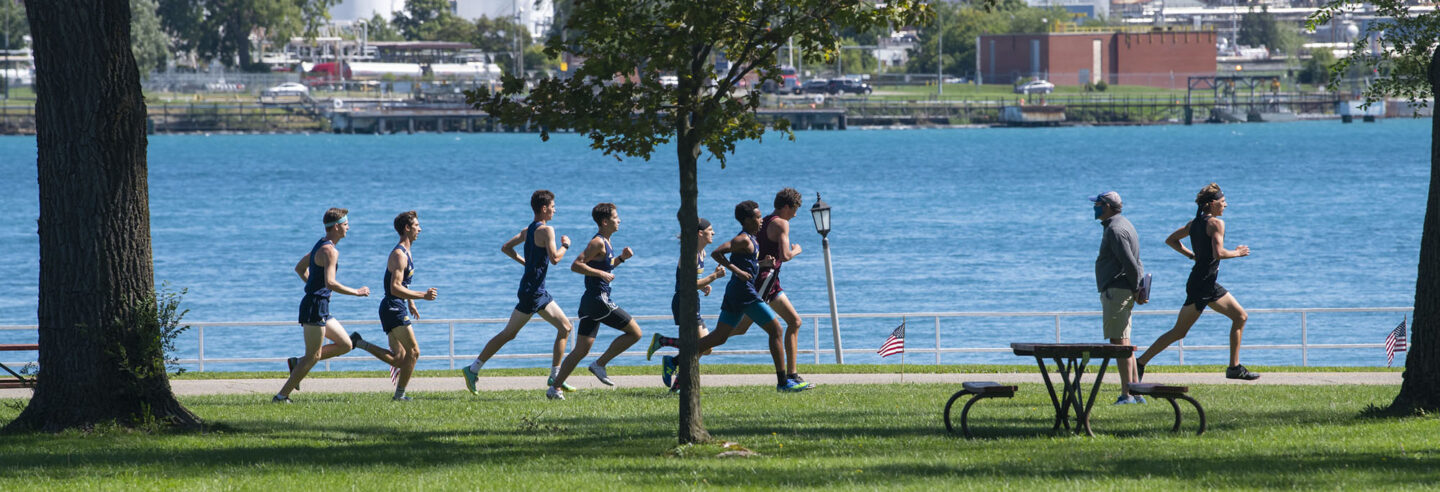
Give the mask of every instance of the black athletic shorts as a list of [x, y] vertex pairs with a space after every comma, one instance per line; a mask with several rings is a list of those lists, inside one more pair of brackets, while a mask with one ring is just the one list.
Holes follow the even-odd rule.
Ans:
[[387, 335], [396, 327], [411, 325], [412, 323], [408, 313], [408, 304], [405, 300], [396, 298], [387, 298], [380, 303], [379, 312], [379, 318], [382, 324], [382, 328]]
[[308, 294], [303, 297], [299, 307], [299, 311], [298, 322], [303, 325], [325, 325], [331, 318], [329, 310], [330, 298], [311, 294]]
[[594, 337], [598, 332], [598, 326], [602, 324], [617, 329], [622, 329], [634, 319], [627, 312], [610, 301], [609, 296], [605, 294], [597, 296], [582, 296], [579, 311], [580, 320], [578, 330], [579, 335], [585, 337]]

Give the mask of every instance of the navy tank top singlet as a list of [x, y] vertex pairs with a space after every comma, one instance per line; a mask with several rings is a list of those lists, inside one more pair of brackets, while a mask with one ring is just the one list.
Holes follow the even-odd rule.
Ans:
[[526, 231], [523, 252], [525, 262], [524, 273], [519, 285], [519, 295], [538, 295], [545, 292], [545, 279], [549, 265], [548, 248], [535, 244], [535, 232], [542, 224], [539, 220], [531, 223]]
[[[327, 286], [324, 278], [325, 268], [318, 265], [315, 261], [315, 255], [324, 245], [333, 245], [333, 242], [326, 238], [322, 238], [313, 246], [309, 255], [308, 272], [304, 290], [307, 295], [312, 295], [329, 299], [332, 292]], [[336, 268], [338, 273], [338, 261], [337, 259]]]
[[[401, 281], [402, 287], [408, 288], [412, 280], [414, 271], [413, 258], [408, 250], [401, 245], [397, 244], [394, 249], [404, 252], [406, 259], [406, 263]], [[384, 275], [383, 282], [385, 292], [385, 296], [382, 301], [389, 301], [393, 299], [400, 299], [391, 292], [390, 288], [392, 281], [392, 274], [391, 270], [387, 268]]]
[[729, 260], [735, 267], [751, 275], [751, 280], [745, 280], [737, 275], [732, 275], [726, 289], [726, 301], [731, 301], [734, 295], [733, 301], [743, 304], [747, 304], [760, 300], [755, 288], [754, 279], [759, 270], [758, 253], [758, 246], [755, 236], [745, 231], [744, 234], [751, 244], [753, 252], [743, 253], [736, 251], [730, 253]]
[[[614, 253], [610, 241], [597, 233], [594, 237], [600, 237], [604, 243], [605, 251], [605, 256], [586, 262], [586, 265], [590, 267], [607, 273], [613, 271], [613, 263]], [[609, 294], [611, 291], [610, 283], [598, 277], [586, 275], [584, 279], [585, 291], [584, 295], [588, 297], [598, 296], [601, 294]]]

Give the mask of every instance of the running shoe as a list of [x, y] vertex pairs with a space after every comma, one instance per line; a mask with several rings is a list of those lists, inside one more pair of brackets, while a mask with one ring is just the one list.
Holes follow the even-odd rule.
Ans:
[[[289, 373], [293, 375], [294, 370], [298, 363], [298, 358], [294, 357], [287, 358], [287, 364], [289, 371]], [[295, 391], [299, 391], [300, 389], [298, 381], [295, 388]]]
[[678, 370], [678, 367], [673, 356], [664, 356], [662, 359], [662, 381], [665, 387], [670, 387]]
[[1135, 403], [1140, 404], [1147, 404], [1148, 402], [1143, 396], [1139, 395], [1132, 395]]
[[1143, 378], [1145, 373], [1146, 364], [1138, 363], [1138, 361], [1136, 365], [1137, 373], [1137, 382], [1143, 382]]
[[364, 340], [360, 333], [357, 331], [350, 333], [349, 337], [353, 348], [359, 348], [360, 345]]
[[1252, 372], [1247, 369], [1242, 365], [1237, 365], [1227, 368], [1225, 376], [1228, 379], [1253, 380], [1260, 378], [1260, 374]]
[[807, 382], [803, 379], [803, 377], [798, 374], [790, 374], [792, 375], [788, 375], [789, 379], [793, 380], [798, 383], [803, 383]]
[[662, 346], [661, 341], [661, 336], [658, 332], [652, 336], [652, 340], [648, 348], [646, 357], [647, 361], [651, 360], [654, 353], [659, 350]]
[[403, 402], [409, 402], [413, 399], [407, 395], [400, 395], [392, 397], [392, 401]]
[[462, 374], [463, 374], [467, 390], [473, 395], [478, 395], [478, 392], [476, 388], [476, 383], [479, 375], [475, 372], [470, 370], [469, 366], [466, 366], [462, 368]]
[[[561, 384], [560, 387], [563, 391], [572, 392], [577, 391], [577, 388], [570, 385], [566, 382]], [[547, 378], [547, 387], [554, 387], [554, 377]]]
[[615, 386], [614, 382], [608, 378], [606, 370], [604, 366], [600, 366], [592, 363], [587, 368], [601, 383], [610, 386]]
[[777, 392], [801, 392], [809, 388], [807, 383], [798, 383], [788, 378], [785, 383], [777, 385]]
[[1130, 395], [1120, 395], [1117, 399], [1112, 405], [1125, 405], [1141, 403], [1137, 399], [1138, 397]]
[[272, 399], [272, 403], [276, 403], [291, 404], [292, 402], [288, 396], [283, 396], [276, 394]]
[[678, 382], [678, 377], [674, 382], [669, 388], [669, 392], [673, 394], [680, 394], [680, 386]]
[[551, 387], [547, 390], [546, 395], [547, 399], [556, 400], [563, 400], [565, 399], [563, 391], [559, 388], [555, 387]]

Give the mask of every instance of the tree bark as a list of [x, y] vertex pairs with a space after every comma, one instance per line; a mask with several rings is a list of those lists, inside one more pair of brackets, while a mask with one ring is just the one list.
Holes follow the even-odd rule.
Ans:
[[699, 338], [697, 319], [699, 302], [696, 275], [698, 265], [696, 260], [698, 219], [698, 177], [697, 164], [700, 151], [700, 143], [688, 121], [677, 121], [677, 153], [679, 168], [681, 206], [680, 211], [681, 240], [680, 265], [685, 265], [677, 270], [677, 293], [680, 299], [678, 315], [680, 345], [678, 358], [680, 390], [679, 440], [681, 444], [707, 442], [710, 437], [704, 426], [700, 400], [700, 377], [698, 352]]
[[146, 114], [137, 69], [131, 50], [130, 9], [128, 0], [48, 0], [26, 4], [32, 31], [36, 68], [40, 262], [38, 314], [39, 328], [39, 381], [29, 405], [5, 429], [56, 431], [108, 422], [130, 425], [151, 423], [196, 424], [200, 421], [174, 398], [166, 376], [159, 324], [154, 313], [154, 287], [149, 224], [145, 128]]
[[[1440, 300], [1440, 116], [1432, 119], [1431, 168], [1429, 189], [1422, 233], [1413, 318], [1408, 339], [1406, 363], [1401, 390], [1385, 413], [1394, 415], [1412, 415], [1419, 411], [1434, 412], [1440, 409], [1440, 342]], [[1440, 49], [1432, 54], [1429, 68], [1429, 81], [1433, 94], [1440, 94]]]

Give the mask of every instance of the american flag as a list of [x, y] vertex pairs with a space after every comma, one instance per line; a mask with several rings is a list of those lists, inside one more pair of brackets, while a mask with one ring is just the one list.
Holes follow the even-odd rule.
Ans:
[[1395, 353], [1406, 351], [1406, 320], [1402, 319], [1402, 322], [1386, 336], [1385, 346], [1387, 354], [1387, 366], [1392, 365]]
[[904, 352], [905, 323], [903, 321], [892, 333], [883, 344], [877, 352], [882, 357], [887, 357], [895, 354]]
[[400, 373], [400, 369], [395, 367], [390, 367], [390, 379], [393, 385], [398, 384], [398, 377]]

